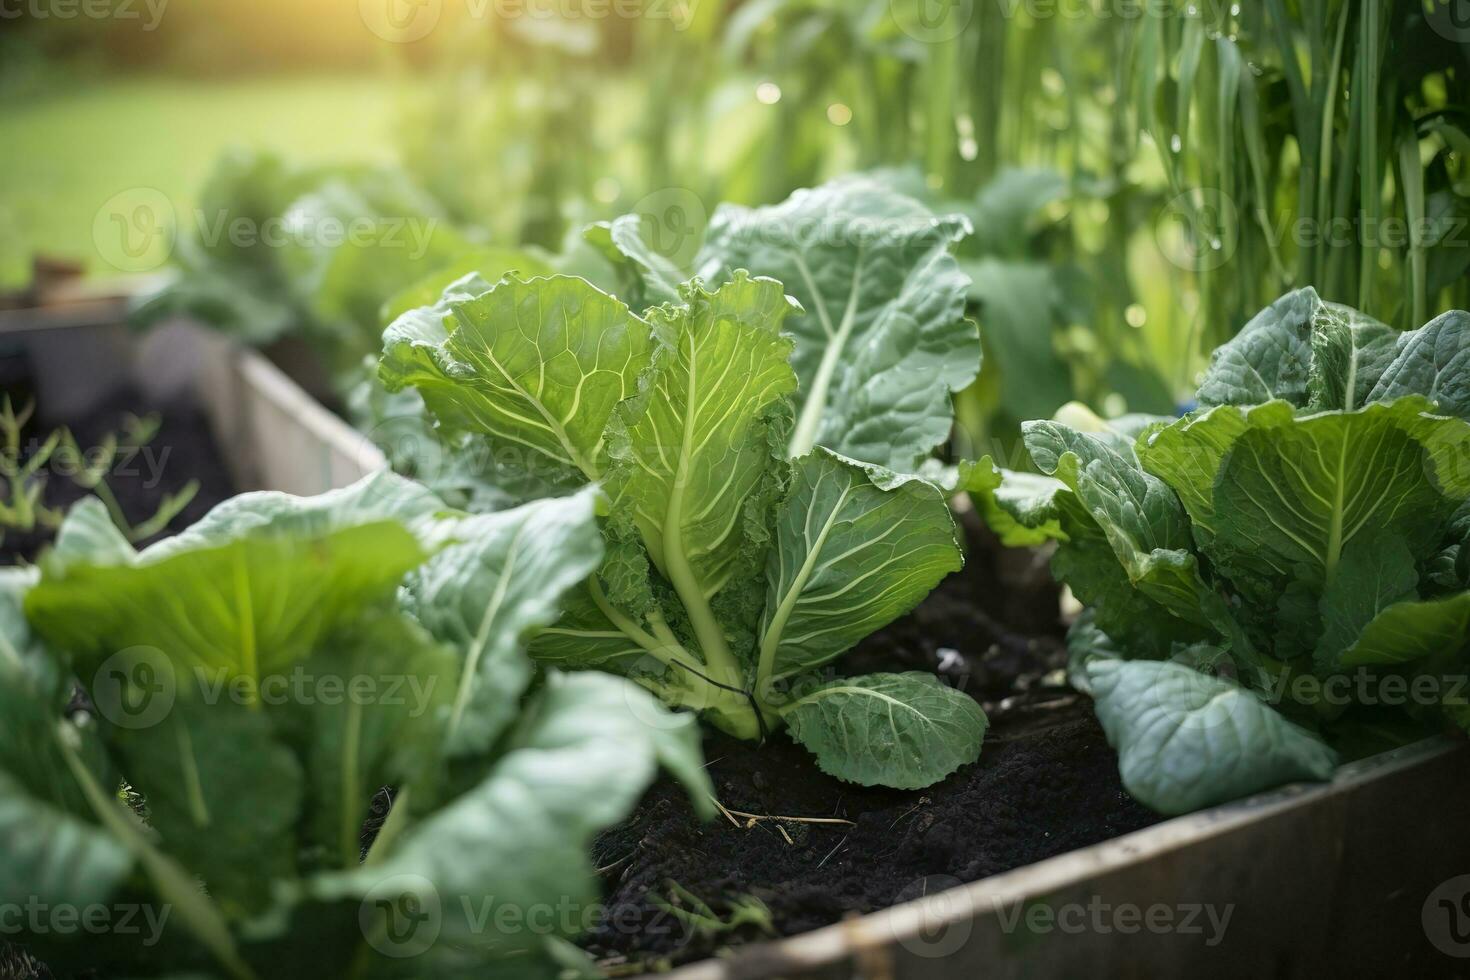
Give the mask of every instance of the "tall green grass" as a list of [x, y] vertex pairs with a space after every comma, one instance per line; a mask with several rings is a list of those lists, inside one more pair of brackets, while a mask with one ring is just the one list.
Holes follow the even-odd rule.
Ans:
[[[1469, 303], [1470, 231], [1470, 45], [1447, 26], [1446, 0], [1067, 0], [1056, 3], [990, 0], [935, 5], [924, 0], [705, 0], [679, 7], [689, 19], [606, 23], [589, 48], [544, 31], [534, 39], [480, 31], [438, 58], [441, 84], [435, 106], [406, 119], [413, 157], [441, 195], [460, 196], [464, 218], [486, 220], [499, 236], [551, 244], [577, 221], [635, 207], [645, 195], [673, 187], [692, 193], [706, 211], [721, 200], [766, 204], [833, 174], [854, 169], [917, 173], [913, 189], [937, 207], [958, 206], [986, 220], [985, 191], [1017, 166], [1062, 173], [1067, 191], [1026, 216], [1010, 241], [973, 244], [969, 259], [1012, 262], [1020, 290], [1037, 264], [1052, 269], [1068, 300], [1050, 304], [1040, 321], [989, 331], [995, 344], [1009, 334], [1045, 351], [1076, 394], [1106, 411], [1158, 409], [1192, 390], [1203, 356], [1279, 293], [1302, 284], [1401, 326], [1417, 325], [1441, 308]], [[972, 418], [1008, 411], [994, 390], [971, 395]], [[1006, 315], [977, 301], [978, 318]]]
[[[1470, 261], [1470, 236], [1461, 224], [1467, 213], [1466, 109], [1470, 104], [1470, 58], [1465, 47], [1438, 31], [1425, 3], [1387, 0], [1267, 0], [1224, 8], [1201, 4], [1192, 16], [1149, 16], [1137, 24], [1140, 48], [1150, 52], [1153, 68], [1138, 80], [1134, 100], [1141, 129], [1149, 134], [1188, 227], [1200, 297], [1200, 343], [1207, 349], [1225, 339], [1247, 314], [1292, 286], [1313, 284], [1326, 298], [1354, 304], [1402, 326], [1419, 325], [1431, 311], [1466, 300], [1463, 272]], [[1219, 205], [1212, 213], [1200, 206], [1202, 200]]]

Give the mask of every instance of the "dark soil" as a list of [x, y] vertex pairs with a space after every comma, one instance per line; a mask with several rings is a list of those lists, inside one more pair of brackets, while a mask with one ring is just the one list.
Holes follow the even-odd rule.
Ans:
[[[701, 824], [680, 789], [665, 779], [651, 790], [631, 820], [598, 840], [593, 857], [603, 872], [608, 907], [584, 945], [612, 972], [621, 973], [700, 959], [732, 944], [807, 931], [964, 882], [970, 882], [1150, 825], [1160, 819], [1127, 796], [1118, 780], [1117, 759], [1093, 717], [1090, 703], [1063, 685], [1060, 670], [1065, 661], [1055, 589], [1036, 554], [1001, 550], [983, 531], [971, 527], [971, 560], [966, 570], [948, 579], [913, 613], [865, 641], [839, 664], [842, 673], [900, 669], [933, 669], [984, 704], [992, 722], [980, 760], [937, 786], [916, 793], [857, 787], [823, 775], [805, 749], [778, 735], [762, 748], [713, 733], [705, 747], [718, 799], [730, 815]], [[839, 824], [753, 818], [749, 815], [835, 819]], [[753, 898], [770, 914], [749, 915]]]
[[[199, 492], [160, 534], [136, 543], [141, 546], [185, 528], [235, 491], [203, 410], [190, 401], [178, 400], [165, 404], [150, 403], [137, 391], [124, 389], [109, 396], [82, 418], [59, 418], [49, 414], [44, 404], [37, 406], [36, 415], [27, 426], [22, 448], [23, 457], [57, 427], [67, 426], [84, 452], [100, 446], [109, 434], [121, 434], [126, 416], [157, 413], [161, 426], [148, 444], [135, 451], [119, 451], [107, 482], [126, 518], [135, 526], [153, 517], [165, 496], [183, 490], [190, 480], [198, 480]], [[29, 532], [7, 531], [0, 545], [0, 565], [31, 562], [54, 537], [54, 530], [39, 527]], [[42, 498], [46, 506], [64, 510], [91, 493], [51, 466], [41, 470], [46, 482]], [[18, 413], [33, 397], [25, 365], [10, 357], [0, 368], [0, 394], [10, 396]]]

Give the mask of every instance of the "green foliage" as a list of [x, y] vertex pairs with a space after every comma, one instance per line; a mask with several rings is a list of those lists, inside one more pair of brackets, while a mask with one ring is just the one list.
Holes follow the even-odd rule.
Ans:
[[802, 455], [818, 444], [862, 461], [909, 472], [949, 437], [953, 422], [952, 394], [968, 385], [979, 371], [981, 351], [976, 327], [964, 318], [964, 295], [969, 282], [952, 255], [953, 246], [970, 232], [969, 222], [960, 215], [938, 216], [882, 180], [859, 175], [798, 192], [779, 205], [754, 210], [727, 204], [717, 209], [688, 270], [682, 269], [646, 241], [639, 216], [629, 215], [592, 230], [592, 238], [627, 272], [624, 293], [635, 307], [674, 299], [679, 283], [695, 273], [711, 281], [726, 281], [738, 269], [779, 280], [798, 304], [785, 324], [797, 343], [791, 363], [799, 382], [798, 415], [790, 443], [791, 455]]
[[787, 718], [793, 738], [811, 749], [824, 770], [839, 778], [865, 785], [881, 784], [903, 789], [923, 789], [974, 759], [971, 747], [980, 744], [988, 725], [984, 714], [956, 697], [935, 675], [921, 671], [899, 674], [884, 673], [836, 681], [818, 688], [796, 702]]
[[985, 462], [960, 473], [1006, 538], [1049, 536], [1061, 541], [1053, 569], [1093, 611], [1075, 639], [1073, 679], [1093, 692], [1133, 793], [1165, 812], [1180, 812], [1296, 778], [1324, 778], [1330, 771], [1328, 742], [1349, 741], [1358, 726], [1404, 709], [1384, 692], [1401, 682], [1429, 692], [1407, 708], [1420, 723], [1466, 716], [1446, 678], [1466, 669], [1468, 586], [1460, 558], [1469, 488], [1470, 427], [1459, 365], [1470, 346], [1470, 316], [1452, 311], [1416, 330], [1399, 332], [1304, 289], [1280, 298], [1214, 354], [1199, 391], [1200, 409], [1181, 419], [1110, 426], [1095, 419], [1029, 423], [1024, 431], [1031, 457], [1047, 477], [1001, 477]]
[[295, 167], [271, 153], [236, 150], [223, 156], [200, 195], [192, 228], [177, 244], [175, 277], [133, 311], [136, 324], [149, 325], [183, 313], [249, 344], [264, 345], [290, 334], [304, 337], [317, 346], [330, 369], [349, 370], [375, 348], [381, 306], [399, 292], [468, 250], [471, 242], [448, 219], [439, 205], [400, 171], [377, 167]]
[[962, 424], [977, 446], [1077, 398], [1108, 413], [1170, 411], [1188, 393], [1204, 354], [1229, 338], [1228, 329], [1289, 287], [1314, 284], [1326, 298], [1380, 311], [1396, 327], [1421, 324], [1431, 308], [1467, 305], [1465, 218], [1470, 217], [1464, 49], [1447, 0], [1237, 4], [1166, 0], [1120, 15], [1106, 5], [1080, 5], [1070, 14], [996, 1], [939, 5], [885, 0], [765, 0], [753, 3], [688, 5], [632, 25], [567, 17], [529, 25], [525, 17], [474, 32], [446, 30], [435, 50], [436, 93], [406, 112], [411, 164], [464, 220], [486, 223], [498, 240], [555, 247], [576, 222], [631, 210], [676, 235], [697, 236], [717, 201], [773, 206], [798, 189], [853, 171], [872, 173], [944, 214], [962, 209], [979, 233], [956, 254], [972, 281], [971, 313], [983, 326], [991, 367], [961, 405]]
[[[7, 570], [0, 580], [0, 825], [13, 830], [0, 902], [136, 903], [171, 910], [156, 944], [109, 932], [79, 949], [60, 935], [26, 937], [53, 968], [101, 961], [132, 976], [204, 974], [263, 977], [286, 961], [303, 974], [361, 978], [508, 970], [556, 974], [582, 916], [553, 915], [550, 930], [529, 926], [538, 908], [584, 907], [598, 898], [586, 852], [594, 835], [624, 817], [663, 766], [689, 787], [701, 812], [712, 809], [694, 721], [670, 714], [630, 682], [598, 674], [535, 677], [523, 645], [558, 614], [559, 598], [600, 564], [601, 549], [591, 492], [475, 519], [455, 516], [419, 485], [381, 474], [314, 499], [261, 492], [233, 498], [177, 537], [135, 552], [95, 502], [78, 505], [39, 569]], [[398, 788], [392, 810], [363, 859], [363, 832], [372, 799], [385, 784]], [[67, 714], [73, 672], [95, 707], [95, 714]], [[123, 785], [138, 802], [136, 812], [120, 800]], [[476, 914], [488, 895], [496, 915]]]
[[[804, 312], [777, 281], [738, 270], [713, 291], [696, 281], [671, 288], [633, 254], [634, 285], [678, 297], [639, 314], [582, 279], [563, 277], [456, 282], [436, 306], [403, 314], [385, 330], [381, 375], [390, 390], [415, 385], [444, 430], [474, 432], [518, 452], [521, 485], [599, 484], [605, 491], [602, 564], [567, 600], [563, 617], [532, 640], [531, 654], [547, 664], [618, 672], [739, 737], [756, 738], [784, 723], [829, 772], [859, 783], [917, 788], [935, 782], [978, 755], [986, 719], [970, 697], [908, 674], [829, 682], [822, 670], [859, 640], [913, 608], [962, 558], [944, 495], [933, 485], [817, 447], [794, 454], [790, 436], [799, 396], [799, 366], [821, 360], [816, 334], [782, 331]], [[877, 261], [872, 295], [843, 314], [867, 327], [886, 318], [893, 342], [920, 334], [927, 320], [891, 312], [904, 302], [898, 258], [944, 263], [943, 237]], [[914, 461], [927, 443], [905, 444], [899, 426], [883, 457]], [[854, 263], [833, 260], [826, 275], [854, 276]], [[863, 381], [851, 365], [842, 390]]]
[[1215, 5], [1151, 8], [1133, 27], [1141, 60], [1134, 91], [1137, 125], [1150, 138], [1164, 171], [1181, 234], [1175, 250], [1200, 281], [1202, 337], [1212, 346], [1228, 338], [1219, 332], [1287, 287], [1312, 284], [1328, 299], [1391, 312], [1397, 326], [1421, 324], [1435, 304], [1463, 301], [1465, 186], [1461, 154], [1465, 136], [1459, 110], [1467, 96], [1462, 46], [1452, 25], [1452, 12], [1442, 3], [1337, 0], [1309, 5], [1273, 1], [1259, 4]]
[[1119, 769], [1130, 794], [1166, 812], [1184, 812], [1248, 795], [1263, 788], [1300, 779], [1329, 780], [1337, 764], [1337, 755], [1313, 734], [1292, 723], [1241, 685], [1174, 661], [1128, 661], [1097, 657], [1083, 667], [1100, 723], [1119, 752]]

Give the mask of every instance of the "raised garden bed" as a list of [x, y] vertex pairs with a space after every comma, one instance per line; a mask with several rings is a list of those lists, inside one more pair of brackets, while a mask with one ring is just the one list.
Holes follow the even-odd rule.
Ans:
[[1465, 778], [1467, 754], [1460, 740], [1436, 739], [1344, 766], [1330, 785], [1293, 788], [1167, 821], [1108, 841], [777, 943], [756, 946], [676, 972], [677, 980], [735, 980], [741, 978], [956, 977], [1070, 977], [1095, 973], [1100, 963], [1125, 963], [1134, 975], [1451, 976], [1470, 946], [1456, 937], [1453, 903], [1462, 900], [1470, 849], [1448, 814], [1465, 813], [1470, 797]]
[[[653, 789], [630, 823], [604, 836], [595, 849], [609, 908], [584, 944], [611, 974], [674, 969], [686, 980], [744, 980], [757, 977], [1075, 976], [1103, 962], [1135, 961], [1142, 975], [1188, 970], [1209, 975], [1249, 969], [1306, 977], [1325, 969], [1441, 972], [1469, 947], [1449, 940], [1430, 895], [1470, 864], [1470, 847], [1445, 818], [1426, 825], [1423, 814], [1467, 812], [1470, 754], [1460, 738], [1438, 738], [1348, 764], [1329, 785], [1297, 786], [1166, 821], [1130, 800], [1118, 781], [1117, 763], [1085, 699], [1060, 682], [1064, 661], [1056, 591], [1042, 554], [1000, 548], [972, 516], [962, 514], [971, 545], [969, 563], [913, 613], [849, 652], [842, 670], [931, 669], [981, 701], [993, 722], [981, 760], [935, 788], [916, 793], [861, 789], [823, 775], [804, 751], [783, 739], [761, 749], [720, 735], [706, 740], [710, 770], [728, 815], [702, 824], [668, 780]], [[1156, 906], [1173, 925], [1150, 929], [1129, 920]], [[1102, 910], [1080, 930], [1063, 918], [1073, 909]], [[846, 820], [854, 826], [764, 819], [775, 816]], [[753, 897], [769, 912], [741, 920]], [[702, 926], [692, 914], [715, 913]]]
[[1048, 682], [1048, 670], [1064, 659], [1055, 633], [1042, 632], [1019, 644], [1002, 611], [994, 618], [981, 607], [1006, 596], [1013, 616], [1027, 621], [1026, 592], [998, 571], [983, 541], [971, 541], [979, 560], [947, 582], [921, 607], [850, 654], [865, 669], [934, 669], [982, 701], [993, 722], [981, 760], [927, 791], [908, 793], [855, 787], [824, 776], [800, 748], [783, 742], [759, 749], [723, 736], [706, 739], [710, 770], [727, 816], [702, 824], [669, 779], [658, 785], [627, 825], [602, 837], [594, 854], [606, 883], [608, 910], [585, 944], [614, 976], [679, 967], [680, 980], [743, 980], [756, 977], [1074, 977], [1121, 956], [1149, 976], [1188, 970], [1212, 975], [1252, 969], [1284, 976], [1313, 976], [1324, 970], [1386, 974], [1405, 968], [1435, 975], [1470, 947], [1447, 938], [1431, 894], [1470, 865], [1470, 844], [1452, 830], [1449, 814], [1470, 812], [1469, 751], [1460, 738], [1434, 739], [1344, 766], [1331, 784], [1290, 788], [1167, 821], [1131, 800], [1119, 782], [1117, 763], [1086, 698]]
[[[679, 966], [688, 980], [767, 977], [1073, 976], [1102, 962], [1131, 962], [1144, 976], [1179, 971], [1311, 975], [1322, 970], [1443, 972], [1454, 953], [1470, 952], [1447, 928], [1432, 895], [1470, 865], [1470, 848], [1452, 817], [1470, 806], [1465, 747], [1459, 740], [1435, 739], [1345, 766], [1330, 785], [1296, 787], [1163, 822], [1128, 798], [1087, 701], [1063, 686], [1057, 673], [1064, 662], [1055, 590], [1027, 553], [1000, 551], [972, 527], [971, 563], [914, 612], [848, 654], [854, 670], [933, 669], [983, 703], [993, 718], [982, 759], [939, 786], [918, 793], [860, 789], [823, 776], [803, 751], [776, 738], [754, 767], [752, 746], [717, 735], [707, 741], [710, 771], [726, 815], [704, 824], [668, 785], [656, 786], [629, 823], [603, 836], [597, 847], [609, 908], [585, 943], [614, 974]], [[131, 382], [148, 401], [192, 391], [239, 487], [272, 486], [304, 493], [346, 483], [379, 461], [364, 439], [312, 401], [267, 361], [184, 326], [156, 335], [146, 344], [96, 324], [55, 328], [10, 320], [5, 334], [46, 362], [45, 346], [105, 343], [128, 353], [103, 395]]]
[[[256, 352], [238, 348], [210, 332], [181, 321], [141, 336], [124, 327], [128, 297], [110, 296], [62, 306], [0, 312], [0, 345], [14, 374], [17, 398], [33, 398], [41, 411], [36, 424], [75, 424], [79, 436], [115, 423], [119, 412], [157, 410], [178, 446], [176, 459], [194, 458], [193, 446], [214, 442], [219, 465], [207, 468], [228, 476], [235, 489], [269, 488], [307, 495], [346, 484], [383, 466], [383, 458], [372, 444], [315, 401], [272, 362]], [[227, 494], [216, 486], [215, 499]]]

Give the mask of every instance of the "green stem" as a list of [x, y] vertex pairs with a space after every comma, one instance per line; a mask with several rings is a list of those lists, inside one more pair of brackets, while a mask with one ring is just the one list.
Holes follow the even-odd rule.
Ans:
[[682, 645], [667, 624], [662, 612], [655, 610], [647, 614], [648, 621], [655, 637], [670, 648], [682, 649]]
[[233, 564], [233, 582], [238, 616], [241, 670], [250, 680], [246, 703], [249, 708], [258, 710], [260, 706], [259, 697], [260, 679], [251, 587], [243, 549], [236, 547]]
[[[1334, 213], [1331, 205], [1333, 152], [1334, 148], [1332, 137], [1336, 114], [1336, 106], [1350, 5], [1344, 3], [1339, 19], [1331, 61], [1325, 80], [1326, 87], [1321, 115], [1321, 130], [1318, 138], [1320, 159], [1317, 181], [1318, 201], [1316, 211], [1319, 220], [1328, 228]], [[1327, 273], [1327, 250], [1317, 253], [1313, 282], [1319, 289], [1325, 288]]]
[[594, 603], [622, 633], [660, 662], [677, 673], [681, 683], [696, 682], [699, 694], [694, 703], [688, 703], [672, 689], [662, 690], [661, 697], [705, 713], [717, 726], [737, 737], [749, 739], [759, 736], [760, 724], [747, 697], [739, 693], [744, 690], [742, 677], [737, 668], [732, 674], [723, 674], [718, 666], [693, 656], [679, 641], [657, 610], [648, 615], [652, 636], [610, 603], [594, 578], [588, 587]]
[[1409, 327], [1421, 326], [1425, 321], [1427, 302], [1427, 268], [1423, 237], [1423, 226], [1425, 215], [1423, 188], [1423, 175], [1417, 134], [1411, 126], [1400, 142], [1400, 187], [1409, 228], [1410, 308], [1412, 312]]
[[[658, 611], [648, 614], [652, 635], [612, 605], [599, 584], [594, 577], [589, 584], [589, 591], [596, 606], [624, 635], [678, 675], [679, 684], [695, 681], [698, 695], [693, 704], [687, 702], [676, 686], [654, 690], [664, 700], [703, 712], [712, 723], [738, 738], [753, 739], [759, 736], [760, 725], [747, 698], [734, 692], [742, 689], [741, 677], [722, 677], [715, 668], [693, 656], [678, 640]], [[710, 684], [709, 679], [733, 689], [729, 690]]]
[[521, 535], [524, 530], [524, 525], [514, 533], [507, 554], [507, 560], [492, 595], [485, 608], [471, 645], [466, 655], [459, 684], [445, 733], [446, 743], [452, 742], [466, 711], [482, 659], [490, 644], [491, 633], [507, 594], [514, 570]]
[[348, 698], [348, 716], [343, 748], [342, 785], [342, 808], [340, 816], [339, 843], [343, 868], [350, 868], [359, 863], [361, 822], [355, 805], [364, 794], [359, 784], [362, 715], [363, 707], [359, 698]]
[[[1345, 441], [1338, 457], [1337, 479], [1329, 530], [1329, 538], [1324, 563], [1324, 574], [1326, 583], [1330, 585], [1334, 578], [1342, 552], [1346, 477], [1346, 457], [1348, 450]], [[1349, 398], [1351, 398], [1352, 385], [1356, 384], [1350, 377], [1349, 382]]]
[[686, 491], [691, 480], [690, 463], [695, 453], [694, 440], [698, 363], [691, 339], [688, 360], [688, 395], [684, 409], [680, 450], [660, 534], [662, 548], [649, 548], [652, 553], [662, 553], [663, 569], [685, 608], [709, 673], [716, 681], [740, 687], [743, 679], [739, 666], [729, 648], [723, 632], [710, 607], [708, 598], [689, 561], [684, 535], [684, 515]]
[[833, 506], [807, 556], [777, 608], [770, 625], [762, 637], [756, 676], [756, 694], [760, 698], [764, 685], [772, 680], [775, 658], [787, 623], [813, 571], [824, 546], [827, 537], [835, 523], [850, 493], [850, 488], [845, 490]]
[[743, 682], [742, 674], [708, 602], [693, 575], [681, 550], [669, 554], [670, 581], [679, 595], [701, 648], [709, 674], [720, 682], [739, 687]]
[[[957, 157], [955, 150], [956, 112], [954, 101], [959, 80], [958, 75], [959, 56], [962, 33], [957, 31], [954, 37], [936, 44], [926, 68], [930, 83], [929, 97], [926, 101], [926, 175], [938, 180], [940, 188], [952, 191], [952, 163]], [[949, 15], [956, 16], [956, 7], [950, 6]]]
[[862, 278], [863, 256], [860, 246], [848, 299], [841, 322], [837, 327], [833, 327], [820, 291], [803, 262], [798, 265], [808, 288], [812, 293], [814, 304], [828, 341], [818, 368], [809, 390], [804, 393], [805, 401], [788, 448], [788, 455], [798, 457], [810, 452], [814, 446], [826, 408], [830, 386], [854, 326], [858, 295]]
[[599, 582], [594, 577], [589, 580], [589, 592], [596, 606], [621, 632], [665, 666], [676, 667], [680, 665], [681, 654], [689, 660], [697, 662], [670, 633], [667, 641], [656, 638], [640, 627], [631, 619], [613, 606], [604, 593]]

